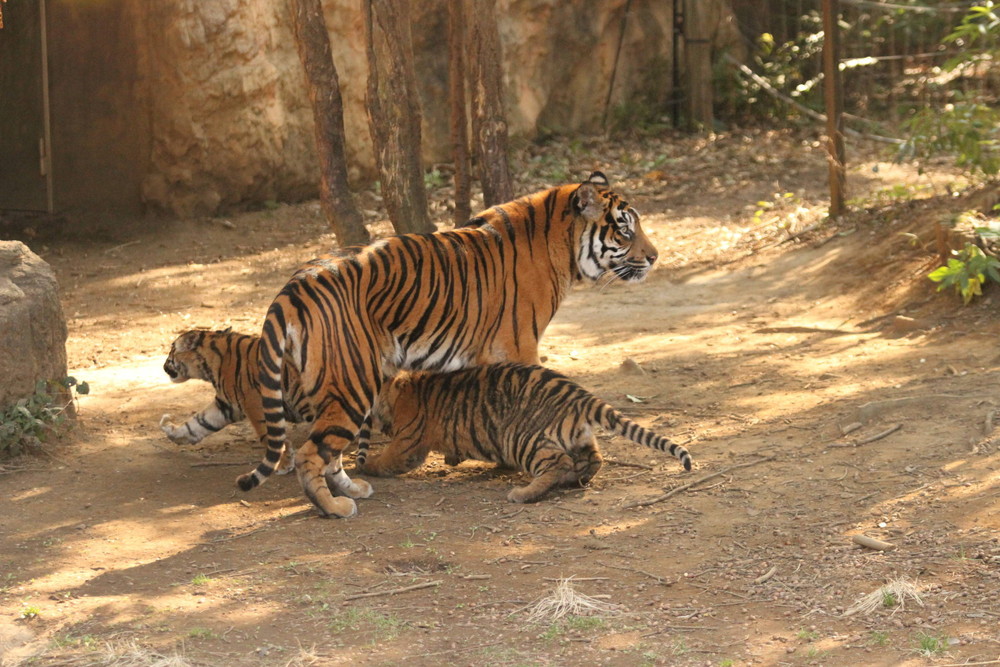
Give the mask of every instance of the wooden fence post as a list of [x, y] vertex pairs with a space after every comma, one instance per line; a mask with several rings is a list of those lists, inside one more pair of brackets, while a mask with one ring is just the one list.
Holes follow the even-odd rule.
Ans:
[[831, 218], [837, 218], [844, 212], [845, 184], [845, 159], [843, 113], [843, 93], [840, 80], [839, 59], [839, 0], [822, 0], [824, 34], [823, 57], [825, 110], [829, 171], [830, 205], [829, 213]]
[[713, 97], [712, 84], [711, 37], [705, 0], [685, 0], [683, 7], [683, 30], [687, 93], [686, 98], [687, 122], [691, 129], [700, 129], [711, 131], [713, 127]]

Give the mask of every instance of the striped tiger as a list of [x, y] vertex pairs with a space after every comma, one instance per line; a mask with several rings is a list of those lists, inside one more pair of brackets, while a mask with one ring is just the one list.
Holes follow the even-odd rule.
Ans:
[[279, 460], [286, 436], [281, 377], [290, 363], [300, 373], [302, 388], [316, 415], [309, 437], [295, 453], [295, 468], [305, 494], [323, 516], [351, 517], [357, 510], [354, 499], [372, 495], [370, 483], [349, 478], [342, 466], [342, 454], [366, 421], [383, 380], [401, 370], [449, 371], [501, 361], [538, 363], [538, 341], [573, 282], [610, 276], [631, 282], [643, 281], [658, 255], [641, 229], [638, 213], [610, 188], [604, 174], [595, 171], [584, 183], [555, 187], [486, 210], [461, 228], [429, 234], [392, 236], [348, 254], [322, 256], [307, 263], [292, 276], [270, 305], [261, 331], [260, 382], [268, 439], [266, 458], [253, 473], [252, 483], [266, 478]]
[[523, 503], [536, 501], [556, 485], [587, 484], [601, 468], [602, 460], [593, 432], [595, 425], [648, 447], [675, 455], [689, 472], [692, 459], [685, 448], [640, 426], [560, 373], [538, 366], [503, 363], [445, 373], [402, 372], [383, 386], [373, 408], [373, 422], [392, 438], [377, 456], [361, 465], [360, 472], [378, 476], [398, 475], [420, 466], [432, 450], [444, 454], [446, 464], [455, 465], [464, 460], [486, 461], [519, 469], [534, 477], [528, 485], [512, 489], [507, 496], [510, 502]]
[[[196, 444], [209, 435], [243, 419], [248, 419], [263, 444], [267, 446], [267, 432], [259, 385], [259, 337], [236, 333], [227, 328], [223, 330], [194, 329], [183, 332], [173, 341], [163, 367], [173, 383], [182, 383], [190, 379], [198, 379], [211, 383], [216, 392], [213, 402], [179, 426], [171, 423], [172, 415], [166, 414], [160, 419], [160, 427], [169, 439], [178, 444]], [[297, 372], [293, 366], [287, 364], [283, 369], [282, 383], [285, 418], [294, 423], [311, 420], [312, 407], [302, 394]], [[279, 474], [290, 472], [294, 466], [289, 446], [287, 442], [276, 468]], [[249, 473], [236, 480], [245, 486]]]

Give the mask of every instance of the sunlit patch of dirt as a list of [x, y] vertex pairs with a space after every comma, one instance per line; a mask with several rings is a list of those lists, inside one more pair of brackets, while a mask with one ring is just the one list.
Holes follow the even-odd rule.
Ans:
[[[942, 168], [923, 176], [858, 147], [848, 183], [852, 195], [873, 203], [832, 224], [825, 219], [826, 159], [816, 138], [786, 133], [582, 141], [533, 146], [515, 164], [520, 190], [529, 191], [601, 168], [643, 214], [643, 224], [661, 253], [660, 266], [643, 285], [575, 288], [542, 341], [544, 360], [641, 423], [687, 444], [696, 470], [685, 474], [676, 461], [617, 437], [600, 438], [607, 464], [587, 489], [561, 489], [535, 505], [509, 505], [505, 493], [525, 475], [471, 463], [447, 467], [439, 457], [404, 477], [373, 480], [376, 492], [350, 521], [316, 518], [293, 475], [275, 478], [246, 495], [233, 482], [263, 454], [249, 426], [237, 424], [195, 446], [174, 446], [156, 426], [163, 413], [186, 417], [212, 400], [207, 384], [171, 384], [160, 368], [172, 338], [193, 325], [256, 331], [270, 300], [296, 265], [334, 244], [314, 202], [218, 219], [177, 220], [113, 242], [51, 242], [35, 248], [55, 267], [63, 286], [71, 373], [91, 384], [92, 394], [79, 400], [80, 424], [44, 455], [0, 468], [0, 650], [10, 664], [101, 664], [105, 644], [122, 655], [131, 647], [200, 665], [413, 664], [922, 665], [921, 639], [934, 638], [948, 663], [992, 660], [1000, 653], [1000, 449], [998, 324], [990, 291], [980, 304], [962, 309], [951, 295], [936, 295], [924, 276], [936, 260], [933, 225], [943, 215], [976, 202], [947, 194], [955, 175]], [[529, 606], [568, 577], [580, 594], [615, 606], [617, 614], [531, 623]], [[914, 583], [922, 600], [846, 614], [857, 601], [900, 577]], [[366, 192], [363, 205], [378, 235], [388, 233], [376, 195]], [[859, 533], [892, 544], [890, 551], [867, 550], [851, 541]], [[447, 213], [450, 191], [434, 192], [435, 211]]]

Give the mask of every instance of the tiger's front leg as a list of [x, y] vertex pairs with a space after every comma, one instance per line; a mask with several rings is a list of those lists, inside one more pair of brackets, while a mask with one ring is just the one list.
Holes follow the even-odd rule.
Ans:
[[212, 404], [186, 421], [183, 425], [177, 426], [171, 423], [172, 416], [168, 414], [163, 415], [159, 423], [161, 429], [171, 441], [177, 444], [197, 444], [207, 436], [220, 430], [226, 426], [242, 419], [242, 414], [226, 402], [216, 398]]
[[334, 404], [315, 420], [309, 439], [295, 453], [295, 466], [299, 480], [306, 495], [324, 517], [350, 517], [358, 512], [353, 498], [369, 497], [374, 490], [369, 483], [363, 480], [351, 480], [343, 469], [341, 461], [342, 452], [354, 439], [362, 424], [353, 423], [338, 405]]

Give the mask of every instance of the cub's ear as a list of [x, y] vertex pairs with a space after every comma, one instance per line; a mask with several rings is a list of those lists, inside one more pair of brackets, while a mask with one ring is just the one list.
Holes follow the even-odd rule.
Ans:
[[579, 186], [573, 196], [573, 204], [576, 212], [589, 222], [595, 222], [602, 219], [605, 213], [604, 204], [599, 192], [596, 186], [588, 181]]
[[603, 172], [599, 171], [593, 171], [584, 183], [590, 183], [599, 187], [604, 188], [610, 187], [609, 181]]

